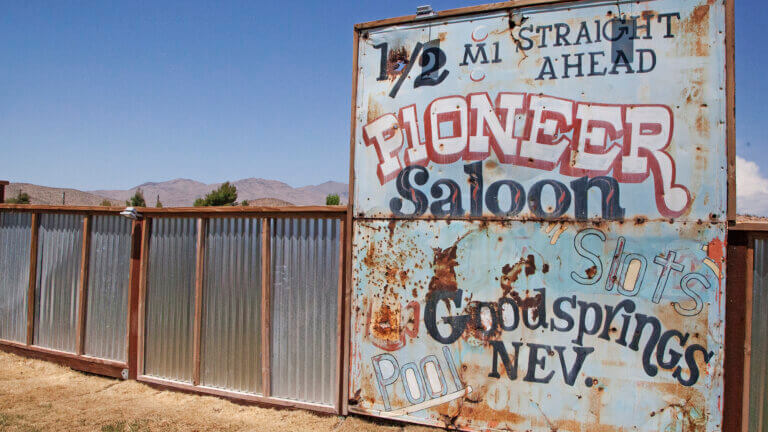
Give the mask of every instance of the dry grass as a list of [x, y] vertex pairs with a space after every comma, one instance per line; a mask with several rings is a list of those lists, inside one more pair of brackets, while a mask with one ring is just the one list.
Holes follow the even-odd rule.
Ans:
[[300, 410], [277, 409], [238, 404], [218, 398], [157, 389], [134, 381], [123, 381], [80, 373], [58, 365], [0, 352], [0, 431], [94, 431], [117, 432], [158, 431], [309, 431], [313, 432], [328, 431], [346, 432], [367, 431], [427, 431], [433, 429], [379, 422], [369, 419], [316, 414]]

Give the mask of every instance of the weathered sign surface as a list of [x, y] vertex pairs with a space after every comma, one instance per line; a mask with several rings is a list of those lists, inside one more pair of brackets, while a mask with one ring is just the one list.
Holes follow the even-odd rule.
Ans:
[[383, 25], [359, 30], [354, 138], [352, 296], [349, 389], [351, 411], [416, 422], [470, 429], [539, 430], [719, 430], [722, 418], [725, 211], [726, 207], [725, 7], [722, 1], [653, 0], [642, 2], [555, 3]]

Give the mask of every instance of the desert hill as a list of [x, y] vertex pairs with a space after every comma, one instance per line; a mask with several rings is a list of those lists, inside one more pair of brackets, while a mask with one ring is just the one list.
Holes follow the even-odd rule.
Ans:
[[[313, 185], [294, 188], [281, 181], [256, 178], [247, 178], [231, 182], [237, 187], [238, 195], [238, 202], [245, 200], [251, 201], [263, 198], [274, 198], [297, 205], [323, 205], [328, 194], [337, 193], [340, 197], [342, 202], [347, 202], [348, 187], [346, 183], [334, 182], [330, 181], [317, 185]], [[135, 193], [136, 189], [141, 189], [148, 205], [154, 205], [158, 196], [165, 207], [191, 206], [196, 198], [202, 197], [207, 193], [219, 187], [221, 183], [207, 184], [189, 179], [175, 179], [162, 182], [148, 182], [126, 190], [100, 190], [88, 191], [92, 194], [106, 197], [123, 202]]]
[[[20, 191], [29, 194], [31, 204], [48, 205], [62, 205], [62, 199], [65, 205], [82, 206], [97, 206], [102, 204], [106, 197], [74, 189], [49, 187], [26, 183], [10, 183], [5, 189], [5, 195], [6, 199], [16, 197]], [[124, 201], [113, 200], [109, 200], [112, 205], [119, 206], [124, 205]]]
[[[138, 189], [142, 190], [148, 206], [154, 206], [158, 196], [164, 207], [185, 207], [192, 206], [194, 200], [219, 187], [221, 183], [208, 184], [188, 179], [177, 179], [163, 182], [148, 182], [126, 190], [105, 190], [83, 191], [74, 189], [43, 186], [27, 183], [12, 183], [6, 187], [6, 198], [15, 197], [20, 191], [30, 194], [31, 204], [62, 205], [62, 200], [65, 205], [78, 205], [99, 206], [107, 199], [112, 205], [122, 206]], [[323, 205], [327, 195], [335, 193], [339, 195], [342, 203], [347, 202], [348, 190], [347, 184], [329, 181], [318, 185], [312, 185], [295, 188], [283, 182], [257, 178], [250, 178], [233, 181], [238, 191], [238, 203], [247, 200], [251, 206], [303, 205]]]

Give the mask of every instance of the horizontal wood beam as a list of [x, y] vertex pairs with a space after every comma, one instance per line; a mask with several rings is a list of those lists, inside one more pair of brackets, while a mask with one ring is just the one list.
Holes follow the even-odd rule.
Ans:
[[[202, 207], [152, 208], [137, 207], [136, 212], [149, 217], [244, 217], [275, 216], [338, 218], [346, 217], [347, 205], [337, 206], [240, 206]], [[118, 215], [125, 207], [74, 206], [27, 205], [18, 204], [0, 204], [0, 211], [5, 210], [18, 212], [35, 213], [97, 214]]]
[[252, 403], [257, 404], [287, 408], [293, 408], [304, 409], [317, 412], [333, 414], [337, 413], [336, 407], [331, 406], [297, 401], [285, 399], [240, 393], [206, 387], [195, 386], [190, 384], [160, 379], [153, 377], [140, 375], [137, 379], [137, 381], [163, 388], [171, 389], [189, 393], [214, 395], [238, 402]]
[[122, 372], [129, 366], [125, 363], [74, 354], [66, 352], [48, 349], [36, 346], [29, 346], [15, 342], [2, 340], [0, 343], [0, 350], [22, 356], [53, 362], [77, 370], [104, 376], [118, 378], [122, 378]]

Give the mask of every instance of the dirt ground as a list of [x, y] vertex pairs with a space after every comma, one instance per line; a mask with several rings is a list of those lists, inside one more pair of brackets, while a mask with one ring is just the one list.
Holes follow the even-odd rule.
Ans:
[[0, 431], [103, 431], [108, 432], [133, 431], [304, 431], [321, 432], [392, 431], [425, 432], [437, 429], [378, 422], [371, 419], [351, 416], [346, 418], [333, 415], [322, 415], [300, 410], [266, 408], [252, 405], [242, 405], [218, 398], [157, 389], [132, 380], [123, 381], [86, 374], [44, 361], [29, 359], [0, 351]]

